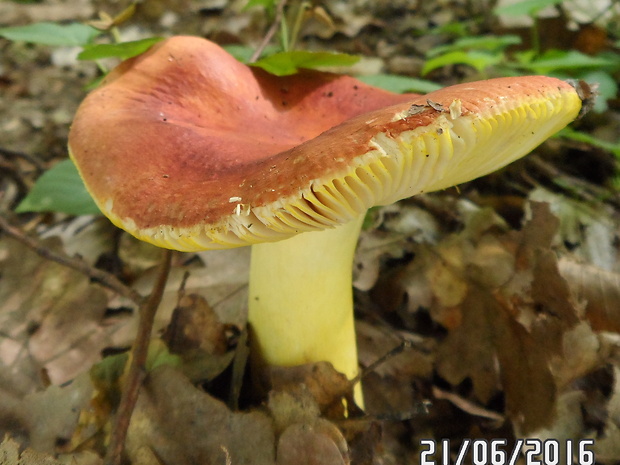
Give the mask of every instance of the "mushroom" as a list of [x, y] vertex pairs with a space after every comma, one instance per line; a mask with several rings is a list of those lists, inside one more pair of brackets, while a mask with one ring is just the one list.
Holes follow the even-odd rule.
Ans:
[[351, 379], [358, 374], [351, 282], [352, 260], [364, 215], [369, 207], [389, 204], [412, 195], [448, 188], [494, 171], [521, 157], [573, 120], [583, 105], [573, 85], [554, 78], [537, 76], [502, 78], [451, 86], [424, 96], [397, 95], [364, 85], [351, 77], [306, 70], [293, 76], [279, 78], [241, 64], [215, 44], [201, 38], [175, 37], [157, 44], [143, 55], [123, 62], [81, 103], [69, 135], [69, 152], [95, 201], [112, 222], [138, 238], [162, 247], [185, 251], [195, 251], [252, 245], [248, 319], [257, 351], [265, 364], [289, 366], [325, 360]]

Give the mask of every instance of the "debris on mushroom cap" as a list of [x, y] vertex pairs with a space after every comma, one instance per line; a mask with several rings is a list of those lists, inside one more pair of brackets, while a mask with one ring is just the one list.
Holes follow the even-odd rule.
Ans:
[[460, 100], [461, 99], [454, 99], [450, 105], [449, 108], [450, 115], [451, 119], [455, 119], [461, 115], [462, 113], [462, 104]]
[[386, 204], [422, 192], [446, 188], [489, 173], [522, 156], [574, 119], [582, 106], [574, 87], [562, 81], [545, 77], [506, 78], [449, 87], [424, 96], [402, 96], [371, 88], [349, 77], [309, 71], [282, 79], [241, 65], [220, 48], [202, 38], [171, 38], [139, 57], [125, 62], [81, 105], [70, 133], [70, 152], [97, 203], [111, 220], [137, 237], [160, 246], [188, 251], [232, 247], [287, 238], [300, 232], [328, 228], [354, 218], [373, 205]]

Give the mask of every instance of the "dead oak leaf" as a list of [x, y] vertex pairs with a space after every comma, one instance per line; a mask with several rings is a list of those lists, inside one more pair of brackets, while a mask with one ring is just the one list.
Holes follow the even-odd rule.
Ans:
[[346, 465], [350, 463], [345, 439], [333, 424], [323, 419], [318, 419], [312, 423], [299, 423], [289, 426], [280, 436], [278, 441], [276, 465]]
[[437, 366], [438, 372], [453, 385], [457, 385], [467, 378], [472, 380], [474, 392], [477, 398], [485, 404], [502, 387], [506, 400], [506, 413], [528, 430], [543, 426], [552, 416], [555, 403], [556, 386], [548, 365], [548, 357], [542, 346], [537, 343], [529, 332], [513, 318], [501, 301], [501, 295], [492, 295], [486, 289], [470, 285], [468, 294], [462, 305], [463, 317], [462, 325], [449, 333], [446, 339], [439, 347]]
[[210, 381], [223, 372], [230, 364], [235, 354], [229, 350], [228, 336], [235, 334], [238, 330], [232, 325], [222, 323], [217, 315], [205, 298], [197, 294], [189, 294], [180, 296], [178, 304], [174, 310], [169, 324], [163, 334], [163, 338], [172, 353], [180, 356], [184, 363], [183, 371], [194, 381]]
[[230, 411], [226, 405], [195, 387], [181, 372], [169, 366], [162, 366], [149, 373], [143, 387], [131, 421], [126, 444], [128, 457], [134, 462], [147, 446], [163, 464], [185, 465], [219, 463], [226, 463], [227, 456], [233, 464], [273, 465], [275, 461], [275, 438], [271, 419], [264, 413], [259, 412], [239, 413]]
[[[457, 385], [468, 378], [472, 380], [474, 396], [485, 404], [502, 389], [505, 397], [506, 412], [522, 431], [530, 431], [545, 426], [553, 417], [557, 388], [556, 381], [550, 368], [551, 360], [561, 356], [564, 350], [563, 339], [567, 332], [579, 322], [579, 309], [566, 282], [559, 273], [555, 255], [549, 248], [558, 224], [546, 204], [533, 204], [531, 220], [518, 232], [503, 233], [491, 228], [487, 230], [478, 226], [476, 235], [467, 230], [439, 244], [435, 251], [438, 258], [428, 267], [446, 267], [443, 281], [431, 280], [430, 284], [436, 297], [430, 310], [431, 317], [443, 316], [439, 323], [445, 324], [446, 308], [457, 314], [444, 326], [450, 331], [438, 350], [437, 371], [452, 384]], [[459, 299], [446, 300], [441, 292], [454, 296], [454, 287], [449, 281], [460, 282]], [[446, 275], [454, 276], [449, 280], [445, 279]]]
[[[87, 369], [100, 358], [101, 349], [109, 345], [113, 334], [125, 323], [121, 320], [111, 322], [106, 319], [107, 295], [101, 287], [90, 282], [87, 276], [69, 268], [42, 258], [16, 241], [6, 238], [9, 254], [0, 265], [0, 272], [3, 278], [0, 283], [0, 364], [11, 365], [16, 373], [32, 373], [32, 380], [38, 383], [36, 376], [40, 369], [44, 368], [51, 381], [58, 384], [68, 381]], [[58, 249], [60, 245], [58, 239], [50, 238], [43, 243], [52, 249]]]
[[562, 275], [570, 284], [574, 293], [586, 302], [585, 316], [594, 330], [620, 333], [620, 273], [605, 270], [589, 264], [577, 263], [567, 259], [560, 259], [559, 268]]

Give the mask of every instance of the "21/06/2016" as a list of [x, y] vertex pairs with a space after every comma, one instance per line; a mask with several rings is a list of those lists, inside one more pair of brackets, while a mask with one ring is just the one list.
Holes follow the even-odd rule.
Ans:
[[561, 441], [554, 439], [541, 440], [537, 439], [517, 439], [509, 449], [507, 439], [464, 439], [458, 448], [453, 462], [451, 454], [450, 439], [443, 439], [439, 441], [428, 439], [420, 440], [420, 465], [464, 465], [468, 463], [475, 465], [516, 465], [518, 458], [523, 455], [526, 465], [571, 465], [575, 463], [579, 465], [595, 465], [595, 454], [591, 449], [594, 444], [594, 439], [566, 440]]

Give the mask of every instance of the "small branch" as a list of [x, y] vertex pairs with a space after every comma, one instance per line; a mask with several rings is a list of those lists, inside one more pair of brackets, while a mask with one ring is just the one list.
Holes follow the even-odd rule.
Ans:
[[408, 339], [402, 339], [399, 345], [396, 346], [383, 355], [359, 372], [357, 376], [349, 381], [352, 386], [361, 381], [361, 379], [373, 372], [381, 365], [408, 349], [415, 349], [425, 354], [430, 353], [430, 350], [419, 343]]
[[55, 252], [44, 246], [37, 240], [30, 237], [18, 227], [11, 225], [5, 217], [0, 214], [0, 229], [5, 231], [8, 235], [26, 246], [42, 257], [73, 269], [87, 276], [93, 280], [140, 305], [144, 302], [144, 297], [134, 290], [124, 284], [113, 275], [102, 270], [95, 268], [82, 259]]
[[362, 378], [373, 372], [376, 368], [384, 363], [390, 359], [401, 353], [405, 350], [413, 347], [412, 341], [407, 340], [403, 340], [400, 344], [389, 351], [380, 357], [368, 366], [359, 372], [359, 374], [354, 378], [350, 380], [351, 385], [355, 385], [356, 383], [360, 382]]
[[569, 191], [566, 186], [562, 186], [557, 179], [564, 179], [566, 183], [574, 186], [573, 193], [578, 193], [582, 199], [593, 202], [598, 202], [603, 199], [611, 204], [615, 207], [620, 207], [620, 201], [617, 195], [613, 194], [609, 190], [588, 182], [582, 179], [568, 174], [560, 170], [553, 165], [545, 161], [537, 155], [530, 155], [526, 160], [544, 175], [552, 180], [557, 186], [562, 188], [566, 191]]
[[42, 172], [46, 169], [43, 163], [36, 157], [23, 152], [19, 152], [7, 149], [0, 147], [0, 155], [1, 155], [9, 159], [21, 158], [25, 160], [31, 164], [35, 166], [35, 167], [38, 172]]
[[251, 63], [256, 62], [277, 31], [283, 16], [284, 7], [287, 1], [288, 0], [280, 0], [276, 6], [275, 15], [274, 19], [270, 27], [265, 36], [257, 48], [252, 55], [249, 61]]
[[139, 395], [140, 388], [146, 376], [145, 364], [147, 359], [149, 343], [153, 326], [155, 315], [164, 291], [170, 269], [172, 253], [170, 250], [165, 250], [164, 255], [152, 293], [139, 309], [139, 321], [138, 330], [131, 354], [131, 362], [123, 390], [120, 402], [113, 426], [111, 438], [105, 460], [105, 465], [120, 465], [126, 437], [131, 417]]

